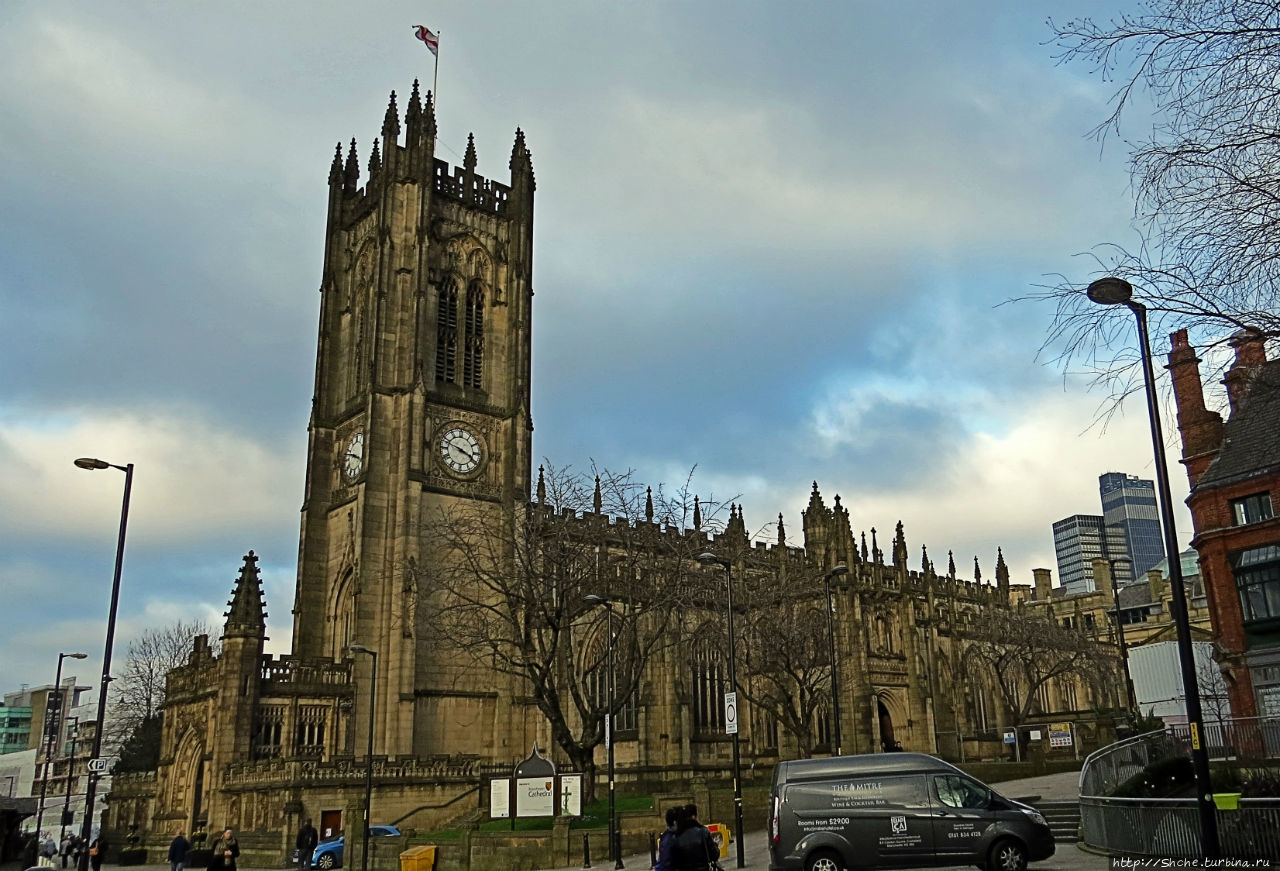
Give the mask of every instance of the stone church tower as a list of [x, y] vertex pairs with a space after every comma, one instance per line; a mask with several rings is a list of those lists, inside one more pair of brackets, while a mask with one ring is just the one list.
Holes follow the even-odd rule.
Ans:
[[[528, 501], [532, 423], [530, 413], [533, 169], [522, 131], [516, 130], [508, 185], [478, 176], [476, 146], [470, 137], [462, 168], [452, 168], [434, 156], [437, 128], [430, 94], [422, 101], [415, 81], [402, 132], [394, 91], [362, 185], [355, 141], [335, 153], [330, 175], [317, 354], [294, 613], [294, 656], [345, 660], [350, 644], [363, 644], [379, 656], [374, 750], [377, 754], [482, 753], [509, 706], [492, 691], [479, 692], [413, 624], [415, 598], [406, 574], [422, 559], [420, 529], [459, 500], [481, 500], [506, 509]], [[357, 682], [366, 686], [372, 662], [362, 655], [355, 664]], [[357, 710], [355, 746], [364, 746], [366, 716]]]

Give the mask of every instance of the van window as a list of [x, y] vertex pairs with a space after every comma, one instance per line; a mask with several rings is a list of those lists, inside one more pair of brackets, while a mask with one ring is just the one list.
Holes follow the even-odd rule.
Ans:
[[942, 804], [955, 808], [982, 809], [989, 807], [989, 790], [968, 778], [952, 775], [934, 776], [935, 789]]

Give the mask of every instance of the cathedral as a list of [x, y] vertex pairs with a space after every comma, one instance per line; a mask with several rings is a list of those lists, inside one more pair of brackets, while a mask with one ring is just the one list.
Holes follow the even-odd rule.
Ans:
[[[439, 562], [426, 530], [435, 518], [476, 511], [501, 529], [545, 503], [541, 475], [532, 463], [531, 362], [534, 171], [523, 131], [516, 130], [505, 182], [480, 175], [476, 144], [469, 139], [461, 168], [437, 158], [434, 104], [415, 84], [402, 115], [394, 93], [362, 174], [355, 141], [335, 153], [328, 177], [328, 212], [293, 620], [292, 653], [278, 658], [264, 653], [267, 611], [253, 551], [246, 555], [234, 582], [218, 654], [205, 637], [196, 638], [186, 664], [169, 674], [157, 771], [117, 776], [108, 803], [107, 832], [138, 830], [150, 845], [166, 844], [174, 831], [236, 829], [250, 864], [278, 864], [303, 818], [313, 818], [324, 839], [360, 820], [368, 746], [372, 746], [373, 819], [430, 831], [476, 809], [486, 776], [503, 775], [536, 744], [562, 765], [568, 763], [528, 685], [505, 670], [482, 668], [421, 617], [432, 605], [415, 581]], [[961, 663], [963, 627], [986, 610], [1014, 608], [1032, 597], [998, 558], [993, 583], [958, 577], [954, 562], [937, 572], [926, 553], [913, 570], [901, 523], [883, 551], [875, 537], [856, 536], [838, 495], [830, 505], [815, 481], [802, 520], [803, 546], [774, 543], [750, 542], [739, 507], [722, 526], [605, 518], [599, 508], [568, 514], [570, 535], [597, 535], [607, 550], [625, 531], [651, 526], [695, 557], [701, 552], [736, 554], [733, 570], [779, 589], [800, 572], [830, 583], [831, 630], [844, 752], [914, 749], [956, 758], [999, 755], [1002, 708], [993, 685]], [[730, 741], [718, 699], [726, 688], [723, 649], [718, 645], [668, 645], [649, 661], [614, 722], [620, 784], [727, 777]], [[745, 765], [765, 777], [775, 761], [802, 752], [834, 752], [829, 706], [822, 703], [813, 735], [806, 742], [764, 710], [745, 710], [738, 733]], [[1046, 701], [1041, 710], [1095, 709], [1115, 703], [1104, 685]], [[755, 604], [748, 595], [734, 606], [747, 616]]]

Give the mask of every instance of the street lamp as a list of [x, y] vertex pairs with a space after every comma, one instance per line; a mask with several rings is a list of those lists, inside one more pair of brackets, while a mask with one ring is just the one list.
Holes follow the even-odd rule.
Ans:
[[[122, 467], [96, 458], [79, 458], [74, 461], [74, 465], [85, 470], [98, 470], [113, 468], [125, 472], [125, 480], [111, 596], [108, 617], [97, 713], [98, 719], [92, 746], [91, 759], [99, 759], [105, 724], [105, 719], [113, 644], [115, 629], [132, 480], [134, 465], [130, 463]], [[85, 816], [81, 836], [85, 844], [91, 843], [95, 797], [98, 775], [90, 772], [86, 788]], [[80, 871], [88, 869], [88, 850], [81, 854], [79, 866]]]
[[1149, 416], [1166, 551], [1169, 555], [1169, 573], [1173, 596], [1172, 606], [1191, 743], [1191, 753], [1197, 788], [1196, 796], [1201, 828], [1202, 851], [1206, 858], [1219, 858], [1220, 850], [1215, 809], [1211, 796], [1211, 780], [1207, 752], [1204, 745], [1201, 703], [1195, 672], [1194, 656], [1167, 467], [1147, 325], [1146, 306], [1132, 299], [1133, 289], [1129, 282], [1117, 277], [1106, 277], [1090, 283], [1086, 292], [1090, 300], [1101, 305], [1124, 305], [1134, 313], [1137, 322], [1148, 412]]
[[[86, 659], [87, 653], [63, 653], [59, 652], [53, 693], [47, 694], [45, 708], [45, 755], [42, 771], [39, 803], [37, 813], [36, 827], [37, 837], [40, 836], [51, 759], [56, 740], [62, 725], [63, 697], [61, 685], [61, 678], [63, 661], [67, 658]], [[51, 701], [56, 698], [57, 703], [51, 714]]]
[[[731, 562], [710, 552], [704, 552], [697, 557], [698, 562], [704, 565], [716, 564], [724, 567], [726, 579], [728, 647], [730, 691], [734, 694], [735, 705], [737, 704], [736, 657], [732, 592]], [[740, 769], [740, 749], [736, 717], [732, 739], [732, 769], [735, 809], [735, 829], [734, 834], [737, 844], [737, 868], [745, 867], [742, 799]]]
[[834, 605], [831, 599], [830, 583], [833, 578], [847, 574], [849, 570], [846, 564], [838, 564], [824, 574], [823, 581], [824, 585], [830, 661], [831, 665], [831, 679], [833, 710], [833, 744], [836, 756], [842, 756], [840, 702], [833, 613]]
[[61, 845], [66, 838], [67, 818], [74, 775], [76, 754], [78, 747], [79, 717], [72, 717], [67, 720], [75, 723], [75, 729], [71, 734], [71, 743], [70, 756], [67, 769], [66, 786], [61, 822], [59, 845]]
[[610, 855], [615, 859], [615, 869], [623, 868], [620, 843], [615, 843], [616, 820], [615, 789], [615, 736], [613, 728], [614, 710], [616, 703], [616, 676], [614, 658], [613, 631], [613, 603], [599, 595], [589, 594], [583, 597], [583, 601], [594, 606], [604, 607], [608, 617], [607, 637], [608, 679], [608, 708], [605, 721], [609, 793], [609, 828], [608, 839]]
[[366, 774], [361, 865], [361, 871], [367, 871], [368, 863], [369, 834], [371, 823], [370, 815], [373, 766], [374, 726], [374, 715], [376, 695], [377, 652], [362, 645], [355, 644], [349, 646], [348, 650], [353, 653], [370, 655], [371, 659], [371, 669], [366, 767]]

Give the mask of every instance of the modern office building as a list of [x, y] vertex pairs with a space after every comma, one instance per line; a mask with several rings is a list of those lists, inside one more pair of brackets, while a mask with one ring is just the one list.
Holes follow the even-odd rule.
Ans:
[[1115, 560], [1115, 575], [1118, 586], [1125, 586], [1134, 579], [1122, 527], [1109, 527], [1101, 515], [1074, 515], [1052, 524], [1060, 585], [1065, 591], [1064, 596], [1096, 591], [1096, 586], [1092, 561], [1096, 558]]
[[1109, 472], [1099, 476], [1099, 490], [1102, 504], [1104, 524], [1122, 528], [1128, 555], [1134, 561], [1130, 577], [1142, 577], [1149, 570], [1166, 558], [1154, 481], [1128, 475], [1122, 472]]
[[30, 705], [0, 703], [0, 755], [15, 753], [29, 749], [31, 732], [32, 711]]

